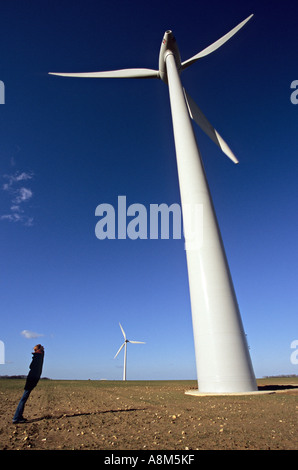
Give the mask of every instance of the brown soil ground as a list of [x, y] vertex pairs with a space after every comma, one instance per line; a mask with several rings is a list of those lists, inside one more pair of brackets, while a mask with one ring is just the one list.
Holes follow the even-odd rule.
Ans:
[[117, 382], [111, 381], [65, 381], [41, 380], [27, 402], [24, 415], [29, 420], [24, 424], [12, 425], [12, 418], [23, 390], [24, 380], [0, 379], [0, 450], [57, 450], [61, 449], [88, 450], [204, 450], [269, 449], [292, 450], [297, 449], [297, 415], [298, 379], [258, 380], [259, 386], [275, 389], [275, 393], [240, 396], [186, 396], [185, 391], [196, 387], [196, 382], [186, 381]]

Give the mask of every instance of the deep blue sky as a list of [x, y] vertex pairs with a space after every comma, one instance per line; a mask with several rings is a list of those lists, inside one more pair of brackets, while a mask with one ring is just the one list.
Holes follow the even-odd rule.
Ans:
[[[223, 237], [256, 375], [297, 373], [297, 365], [291, 363], [291, 342], [298, 339], [297, 322], [298, 237], [297, 206], [297, 140], [298, 106], [291, 103], [291, 82], [298, 79], [297, 50], [297, 5], [295, 1], [170, 1], [34, 0], [2, 0], [0, 6], [0, 79], [5, 83], [5, 105], [0, 105], [0, 283], [1, 339], [4, 343], [6, 364], [0, 365], [0, 374], [27, 374], [31, 350], [35, 343], [42, 342], [46, 349], [44, 375], [53, 378], [95, 378], [121, 379], [123, 356], [113, 359], [122, 341], [119, 321], [130, 339], [144, 341], [146, 345], [128, 345], [128, 379], [195, 379], [196, 375], [185, 253], [183, 240], [98, 240], [95, 235], [95, 209], [101, 202], [116, 205], [118, 195], [126, 195], [128, 204], [180, 203], [168, 91], [166, 85], [158, 80], [99, 80], [52, 77], [47, 72], [81, 72], [133, 67], [158, 68], [159, 47], [165, 30], [173, 29], [183, 61], [208, 46], [252, 13], [254, 17], [240, 32], [215, 53], [199, 61], [183, 72], [182, 81], [186, 89], [234, 151], [240, 162], [236, 167], [197, 129], [197, 136]], [[20, 333], [24, 330], [41, 334], [36, 338], [27, 338]]]

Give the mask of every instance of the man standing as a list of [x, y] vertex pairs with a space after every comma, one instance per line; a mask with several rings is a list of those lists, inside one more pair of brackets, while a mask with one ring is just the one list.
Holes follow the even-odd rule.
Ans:
[[24, 408], [31, 392], [37, 384], [40, 378], [42, 371], [44, 355], [44, 350], [43, 345], [39, 344], [34, 347], [33, 357], [30, 365], [30, 369], [29, 373], [27, 377], [23, 395], [17, 407], [15, 414], [13, 418], [13, 422], [14, 424], [27, 422], [23, 415]]

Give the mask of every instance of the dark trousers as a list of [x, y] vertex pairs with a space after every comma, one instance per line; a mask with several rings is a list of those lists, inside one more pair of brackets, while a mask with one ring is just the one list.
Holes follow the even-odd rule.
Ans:
[[24, 392], [17, 407], [15, 414], [13, 418], [13, 421], [17, 421], [23, 418], [23, 413], [25, 405], [28, 399], [31, 392], [32, 391], [26, 390], [24, 390]]

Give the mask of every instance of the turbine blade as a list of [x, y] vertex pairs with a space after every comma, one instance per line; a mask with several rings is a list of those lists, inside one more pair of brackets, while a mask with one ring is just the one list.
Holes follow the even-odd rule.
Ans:
[[48, 73], [54, 75], [70, 77], [94, 78], [159, 78], [159, 71], [151, 69], [135, 68], [137, 69], [125, 69], [110, 71], [94, 72], [72, 73]]
[[209, 46], [189, 59], [181, 63], [182, 70], [183, 70], [199, 59], [213, 52], [220, 47], [227, 41], [235, 34], [252, 18], [253, 14], [252, 14], [234, 28], [229, 32]]
[[235, 163], [239, 163], [237, 159], [227, 144], [213, 127], [204, 115], [200, 109], [191, 97], [187, 93], [185, 89], [183, 89], [190, 116], [208, 136], [215, 144], [219, 146], [222, 151]]
[[114, 357], [114, 360], [116, 358], [124, 346], [125, 344], [125, 342], [124, 342], [119, 349]]
[[126, 335], [121, 324], [119, 322], [119, 325], [120, 327], [125, 340], [126, 340]]
[[135, 341], [129, 340], [130, 343], [141, 344], [147, 344], [145, 342]]

